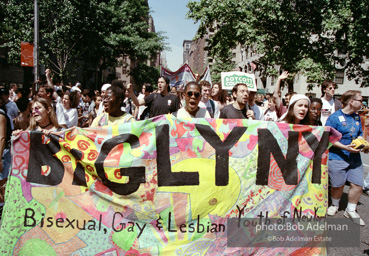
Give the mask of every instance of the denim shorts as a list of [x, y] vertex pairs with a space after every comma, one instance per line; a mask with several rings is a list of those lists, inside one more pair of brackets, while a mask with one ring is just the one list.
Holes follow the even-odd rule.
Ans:
[[2, 160], [3, 168], [3, 172], [0, 172], [0, 180], [2, 180], [8, 177], [11, 167], [11, 152], [10, 148], [5, 148], [3, 152]]
[[363, 166], [361, 162], [348, 162], [341, 160], [329, 160], [328, 167], [329, 173], [329, 177], [332, 187], [336, 188], [345, 185], [346, 181], [350, 182], [362, 187], [364, 182], [363, 171], [364, 171]]

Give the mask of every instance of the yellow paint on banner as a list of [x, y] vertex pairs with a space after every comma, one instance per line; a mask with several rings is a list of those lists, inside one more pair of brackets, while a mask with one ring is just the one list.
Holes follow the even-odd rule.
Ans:
[[164, 187], [159, 187], [157, 191], [189, 193], [190, 197], [192, 219], [196, 219], [200, 214], [200, 218], [206, 217], [210, 214], [219, 216], [223, 216], [234, 206], [238, 199], [241, 187], [240, 184], [240, 180], [235, 170], [231, 167], [229, 167], [229, 182], [227, 186], [215, 186], [215, 160], [202, 158], [195, 159], [186, 159], [172, 166], [172, 172], [178, 172], [182, 171], [191, 172], [199, 172], [199, 186], [186, 186]]

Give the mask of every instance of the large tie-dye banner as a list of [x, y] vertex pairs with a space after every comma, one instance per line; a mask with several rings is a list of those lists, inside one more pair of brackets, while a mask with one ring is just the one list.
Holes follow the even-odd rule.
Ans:
[[308, 250], [324, 254], [324, 248], [239, 248], [227, 246], [227, 218], [257, 218], [261, 211], [275, 218], [286, 212], [309, 216], [325, 216], [328, 202], [327, 148], [341, 137], [336, 131], [327, 127], [314, 127], [248, 120], [194, 119], [177, 119], [169, 114], [149, 120], [96, 129], [75, 128], [47, 136], [37, 132], [24, 132], [12, 141], [13, 169], [7, 185], [6, 202], [0, 230], [0, 255], [208, 255], [287, 255]]
[[191, 69], [188, 65], [189, 64], [185, 64], [178, 69], [178, 70], [173, 72], [165, 68], [161, 67], [161, 76], [165, 76], [169, 78], [170, 82], [170, 87], [176, 87], [177, 89], [181, 89], [183, 90], [185, 84], [189, 82], [194, 81], [196, 80], [194, 75]]
[[[180, 67], [177, 71], [173, 72], [165, 68], [161, 67], [161, 76], [165, 76], [169, 78], [170, 82], [170, 87], [175, 87], [178, 89], [183, 90], [185, 85], [189, 82], [194, 81], [196, 81], [195, 76], [190, 67], [188, 64], [184, 64], [184, 65]], [[211, 73], [210, 68], [208, 65], [204, 72], [200, 76], [200, 81], [203, 80], [207, 81], [212, 85]]]

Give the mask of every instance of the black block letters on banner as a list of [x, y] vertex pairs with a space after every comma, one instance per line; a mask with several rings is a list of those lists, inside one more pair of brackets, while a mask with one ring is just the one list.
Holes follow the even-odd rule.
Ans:
[[307, 142], [314, 153], [313, 166], [312, 183], [315, 183], [320, 184], [321, 182], [321, 165], [322, 157], [323, 153], [327, 150], [329, 142], [329, 132], [325, 131], [320, 141], [318, 141], [316, 137], [310, 132], [303, 132], [302, 134]]
[[[77, 164], [76, 168], [74, 172], [73, 183], [71, 184], [76, 185], [83, 186], [87, 187], [86, 178], [84, 168], [80, 162], [76, 160]], [[77, 149], [73, 149], [72, 148], [71, 153], [77, 160], [81, 160], [82, 158], [82, 152]]]
[[272, 153], [280, 169], [285, 182], [288, 185], [297, 185], [298, 180], [297, 165], [297, 157], [299, 153], [299, 147], [298, 142], [299, 132], [295, 131], [288, 131], [288, 146], [286, 158], [284, 156], [278, 144], [276, 139], [270, 131], [266, 129], [258, 129], [258, 163], [256, 179], [256, 185], [268, 185], [268, 181], [270, 166], [270, 158]]
[[105, 141], [102, 146], [101, 151], [95, 163], [96, 170], [104, 185], [108, 187], [114, 192], [120, 195], [128, 195], [138, 190], [141, 183], [145, 183], [145, 167], [132, 167], [120, 168], [121, 176], [129, 176], [129, 182], [125, 184], [112, 182], [106, 178], [104, 168], [104, 161], [112, 149], [119, 144], [128, 143], [131, 145], [131, 148], [135, 148], [139, 146], [139, 141], [138, 137], [132, 134], [122, 134]]
[[162, 125], [157, 127], [156, 128], [156, 136], [157, 158], [158, 186], [176, 186], [195, 185], [199, 185], [199, 172], [171, 172], [171, 166], [169, 148], [170, 148], [169, 141], [169, 125]]
[[215, 169], [216, 177], [216, 186], [224, 186], [228, 185], [229, 179], [229, 151], [237, 142], [240, 138], [246, 131], [248, 127], [234, 127], [231, 132], [227, 137], [223, 143], [219, 137], [211, 127], [204, 125], [196, 124], [196, 128], [205, 139], [216, 151], [216, 171]]
[[[258, 162], [256, 178], [256, 185], [268, 185], [271, 154], [273, 156], [281, 171], [284, 180], [287, 185], [297, 185], [298, 181], [297, 158], [299, 151], [299, 146], [298, 142], [300, 131], [288, 131], [288, 146], [286, 158], [283, 154], [276, 139], [268, 129], [258, 129]], [[30, 131], [30, 152], [27, 181], [47, 185], [57, 185], [62, 182], [64, 174], [64, 167], [62, 162], [54, 155], [60, 151], [59, 136], [50, 134], [50, 141], [47, 145], [42, 143], [42, 133], [35, 131]], [[120, 175], [129, 177], [129, 183], [118, 183], [110, 181], [105, 174], [104, 162], [108, 155], [115, 146], [125, 143], [129, 143], [132, 149], [140, 146], [139, 138], [132, 134], [121, 134], [105, 141], [95, 162], [96, 171], [103, 184], [119, 195], [129, 195], [138, 190], [141, 183], [145, 183], [145, 167], [120, 167]], [[156, 127], [157, 171], [158, 186], [199, 186], [199, 173], [182, 171], [172, 173], [170, 157], [170, 135], [169, 125], [165, 124]], [[215, 149], [216, 158], [215, 173], [215, 186], [225, 186], [229, 184], [229, 151], [237, 142], [246, 131], [248, 127], [234, 127], [226, 139], [222, 142], [211, 126], [195, 124], [196, 128], [204, 139]], [[312, 182], [321, 184], [321, 166], [322, 156], [327, 149], [329, 142], [329, 132], [324, 132], [320, 142], [312, 132], [301, 132], [302, 135], [314, 153], [313, 164]], [[73, 185], [86, 186], [85, 170], [80, 162], [83, 152], [72, 148], [71, 153], [74, 157], [77, 165], [74, 171]], [[46, 166], [50, 169], [43, 174], [41, 168]]]
[[[64, 174], [64, 167], [62, 163], [58, 158], [53, 156], [60, 150], [59, 137], [55, 135], [51, 134], [50, 137], [50, 141], [47, 145], [42, 143], [42, 133], [38, 131], [30, 131], [30, 146], [29, 161], [27, 178], [27, 182], [30, 182], [47, 185], [56, 185], [60, 184], [63, 178]], [[42, 166], [48, 166], [50, 173], [47, 175], [42, 175]]]

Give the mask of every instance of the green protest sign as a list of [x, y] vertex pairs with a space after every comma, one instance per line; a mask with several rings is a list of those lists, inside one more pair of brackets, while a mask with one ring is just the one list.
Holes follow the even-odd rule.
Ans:
[[255, 76], [252, 74], [245, 73], [243, 72], [236, 71], [232, 72], [222, 72], [221, 75], [222, 84], [222, 88], [227, 90], [231, 90], [234, 86], [235, 85], [239, 83], [243, 83], [247, 85], [249, 91], [257, 91], [256, 81], [255, 80]]

